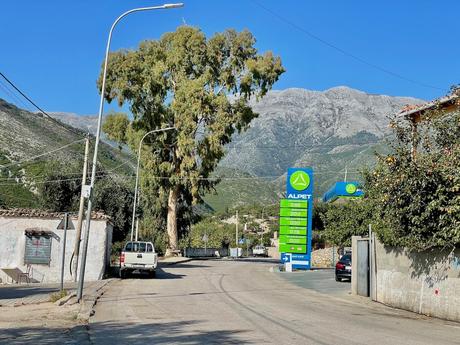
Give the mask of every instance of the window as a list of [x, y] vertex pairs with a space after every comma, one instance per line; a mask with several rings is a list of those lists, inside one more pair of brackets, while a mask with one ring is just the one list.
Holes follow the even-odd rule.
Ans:
[[140, 243], [138, 243], [139, 249], [138, 247], [138, 252], [145, 252], [146, 250], [146, 243], [142, 242]]
[[351, 262], [351, 254], [346, 254], [341, 257], [340, 261], [345, 262]]
[[128, 242], [126, 245], [125, 250], [127, 252], [132, 252], [133, 250], [133, 244], [132, 242]]
[[151, 244], [147, 244], [147, 250], [145, 251], [149, 252], [153, 252], [153, 248]]
[[51, 245], [52, 239], [49, 234], [40, 234], [26, 233], [25, 253], [24, 262], [26, 264], [49, 264], [51, 255]]
[[[146, 252], [146, 245], [148, 245], [144, 242], [128, 242], [125, 247], [125, 252]], [[152, 250], [153, 252], [153, 249]]]

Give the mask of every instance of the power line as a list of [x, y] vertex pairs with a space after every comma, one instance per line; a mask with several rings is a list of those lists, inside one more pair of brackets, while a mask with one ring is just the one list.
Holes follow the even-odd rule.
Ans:
[[0, 87], [4, 92], [5, 94], [10, 96], [10, 97], [16, 101], [16, 102], [17, 107], [20, 103], [24, 108], [22, 109], [29, 110], [30, 112], [30, 107], [11, 90], [10, 91], [10, 86], [7, 84], [6, 84], [4, 80], [0, 79]]
[[72, 145], [78, 142], [85, 140], [84, 138], [75, 141], [63, 146], [53, 150], [34, 156], [17, 162], [13, 162], [9, 164], [4, 165], [0, 165], [0, 168], [4, 168], [20, 164], [31, 161], [44, 156], [54, 153]]
[[[232, 181], [245, 180], [251, 181], [252, 180], [268, 180], [272, 179], [285, 178], [282, 174], [281, 176], [274, 175], [272, 176], [264, 176], [242, 177], [195, 177], [179, 177], [157, 176], [149, 176], [149, 178], [160, 180], [168, 180], [173, 178], [185, 181], [186, 180], [192, 180], [201, 181], [205, 180], [209, 181], [226, 180]], [[32, 181], [23, 181], [15, 183], [0, 183], [0, 186], [6, 186], [22, 184], [41, 184], [62, 182], [69, 181], [77, 181], [82, 179], [80, 176], [75, 178], [61, 179], [52, 180]], [[115, 168], [108, 171], [102, 172], [97, 175], [98, 178], [109, 178], [113, 171], [118, 168], [127, 163], [126, 161]], [[321, 172], [321, 171], [314, 173], [315, 176], [339, 174], [343, 174], [343, 170], [341, 171], [327, 171]], [[128, 178], [133, 178], [136, 176], [133, 174], [116, 174], [116, 176]], [[351, 171], [351, 170], [347, 173], [359, 173], [359, 171]]]
[[81, 135], [82, 133], [72, 127], [64, 125], [63, 123], [57, 120], [50, 115], [46, 112], [40, 107], [29, 97], [23, 92], [9, 79], [1, 72], [0, 71], [0, 76], [9, 84], [22, 96], [31, 104], [44, 115], [52, 121], [62, 127], [71, 132], [75, 134]]
[[258, 6], [279, 20], [292, 27], [309, 37], [353, 59], [363, 64], [399, 79], [424, 87], [433, 89], [437, 90], [446, 91], [445, 89], [422, 82], [409, 78], [385, 68], [368, 61], [329, 42], [305, 29], [297, 24], [289, 20], [282, 16], [278, 13], [261, 4], [260, 2], [255, 0], [251, 0], [254, 4]]

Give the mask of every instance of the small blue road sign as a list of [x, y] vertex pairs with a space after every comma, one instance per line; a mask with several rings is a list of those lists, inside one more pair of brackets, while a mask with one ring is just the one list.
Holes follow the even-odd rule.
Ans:
[[281, 253], [281, 261], [282, 263], [286, 263], [291, 262], [291, 253]]

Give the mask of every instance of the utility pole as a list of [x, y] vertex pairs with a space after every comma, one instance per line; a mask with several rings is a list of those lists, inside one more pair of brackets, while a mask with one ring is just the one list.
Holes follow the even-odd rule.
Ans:
[[130, 14], [143, 11], [175, 8], [182, 7], [182, 3], [177, 4], [166, 4], [159, 6], [155, 6], [136, 8], [127, 11], [120, 15], [113, 23], [110, 29], [106, 47], [101, 89], [96, 136], [93, 157], [93, 161], [91, 177], [89, 186], [85, 186], [88, 192], [88, 199], [86, 217], [85, 235], [84, 237], [82, 251], [82, 258], [80, 267], [77, 294], [77, 301], [81, 302], [83, 295], [84, 281], [90, 229], [92, 205], [93, 199], [92, 197], [96, 178], [96, 170], [99, 144], [101, 131], [105, 97], [105, 87], [107, 74], [109, 54], [113, 31], [122, 18]]
[[68, 213], [65, 213], [64, 218], [64, 234], [62, 242], [62, 255], [61, 270], [60, 289], [61, 293], [64, 289], [64, 274], [65, 262], [66, 242], [67, 238], [68, 218]]
[[239, 244], [238, 241], [238, 211], [236, 211], [236, 238], [235, 236], [236, 244], [236, 257], [238, 257]]
[[345, 166], [345, 173], [344, 182], [348, 181], [347, 180], [347, 166]]
[[74, 281], [77, 282], [77, 277], [79, 256], [81, 237], [81, 231], [82, 227], [85, 199], [83, 189], [86, 184], [87, 170], [88, 166], [89, 146], [89, 132], [85, 141], [85, 150], [83, 167], [82, 182], [79, 210], [78, 217], [75, 239], [74, 250], [74, 258], [73, 269]]
[[136, 226], [135, 239], [136, 243], [138, 241], [139, 225], [139, 219], [136, 219]]

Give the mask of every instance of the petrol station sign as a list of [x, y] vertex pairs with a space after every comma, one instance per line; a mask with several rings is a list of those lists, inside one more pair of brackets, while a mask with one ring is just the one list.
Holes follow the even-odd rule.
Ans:
[[287, 176], [286, 194], [287, 198], [280, 201], [280, 223], [279, 250], [281, 253], [282, 261], [286, 263], [286, 258], [295, 258], [291, 262], [293, 268], [302, 269], [310, 269], [311, 254], [312, 222], [313, 200], [313, 170], [310, 168], [289, 168]]

